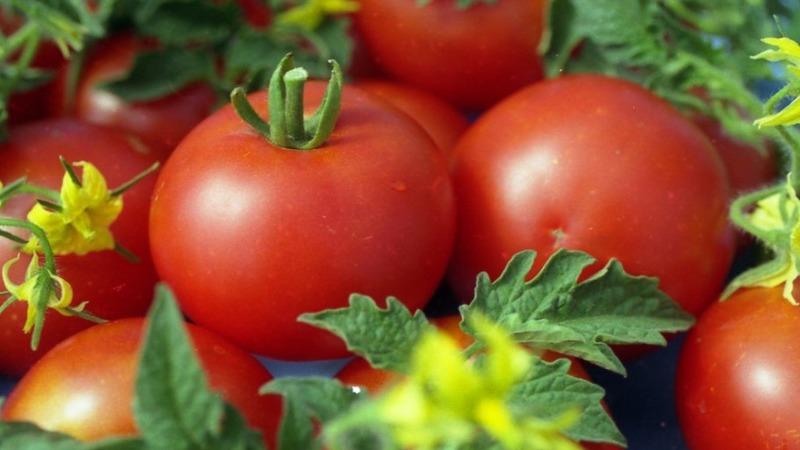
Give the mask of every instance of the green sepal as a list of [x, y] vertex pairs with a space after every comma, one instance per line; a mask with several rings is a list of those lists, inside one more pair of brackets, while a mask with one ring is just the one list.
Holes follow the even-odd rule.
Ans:
[[346, 344], [348, 349], [366, 359], [373, 367], [407, 374], [412, 349], [424, 332], [431, 327], [422, 310], [413, 314], [398, 300], [391, 297], [387, 299], [387, 307], [383, 310], [370, 297], [358, 294], [352, 294], [349, 301], [349, 307], [304, 314], [299, 317], [299, 321], [327, 330], [340, 337]]
[[578, 422], [567, 430], [565, 434], [576, 441], [609, 443], [626, 447], [626, 440], [607, 411], [603, 407], [601, 402], [605, 395], [603, 388], [589, 381], [568, 374], [571, 362], [566, 359], [559, 359], [553, 362], [546, 362], [537, 358], [527, 376], [513, 388], [509, 396], [509, 404], [515, 409], [525, 411], [533, 416], [546, 420], [552, 420], [572, 408], [579, 408], [581, 412]]
[[[611, 344], [635, 344], [666, 345], [663, 333], [683, 331], [693, 325], [694, 319], [658, 288], [658, 281], [654, 278], [628, 275], [618, 261], [612, 259], [605, 267], [585, 281], [578, 283], [578, 276], [595, 260], [587, 254], [563, 249], [553, 254], [536, 277], [526, 282], [535, 260], [535, 251], [520, 252], [511, 259], [501, 276], [492, 283], [487, 273], [479, 274], [473, 303], [461, 307], [462, 316], [467, 317], [477, 312], [507, 329], [516, 340], [538, 350], [549, 350], [580, 358], [617, 373], [626, 374], [625, 368], [611, 349]], [[474, 335], [467, 322], [462, 324], [467, 332]], [[480, 336], [475, 336], [477, 347], [481, 347]]]
[[[200, 49], [195, 51], [178, 48], [166, 48], [159, 50], [144, 52], [137, 55], [132, 68], [123, 78], [102, 84], [100, 87], [128, 102], [144, 101], [161, 98], [165, 96], [176, 92], [192, 83], [205, 80], [213, 80], [215, 76], [215, 67], [213, 55]], [[169, 64], [164, 63], [169, 60]]]

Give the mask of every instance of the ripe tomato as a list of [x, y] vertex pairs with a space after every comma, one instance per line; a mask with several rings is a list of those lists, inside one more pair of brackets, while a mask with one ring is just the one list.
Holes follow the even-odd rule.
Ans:
[[[345, 366], [336, 376], [344, 384], [366, 388], [369, 392], [378, 393], [394, 382], [398, 381], [398, 375], [388, 371], [373, 368], [364, 360], [359, 358], [354, 360]], [[440, 329], [456, 340], [461, 347], [466, 348], [472, 343], [472, 338], [459, 328], [461, 318], [457, 316], [451, 316], [434, 320], [434, 324]], [[571, 359], [572, 363], [569, 374], [589, 381], [589, 376], [579, 361]], [[581, 443], [582, 447], [587, 450], [617, 450], [620, 448], [611, 444], [591, 443]], [[554, 360], [559, 356], [548, 352], [543, 356], [545, 360], [550, 361]]]
[[719, 123], [709, 118], [696, 118], [692, 121], [703, 131], [717, 150], [725, 167], [731, 186], [732, 194], [736, 195], [752, 191], [767, 185], [776, 178], [778, 171], [774, 150], [770, 146], [765, 153], [752, 146], [746, 144], [728, 135]]
[[[142, 318], [131, 318], [92, 327], [63, 342], [42, 358], [25, 376], [10, 395], [3, 407], [2, 418], [7, 420], [32, 422], [48, 430], [63, 432], [81, 440], [90, 441], [111, 437], [137, 435], [137, 429], [133, 416], [132, 405], [140, 342], [144, 324]], [[250, 425], [264, 433], [265, 441], [271, 443], [276, 431], [281, 407], [279, 398], [274, 396], [259, 396], [258, 389], [272, 377], [253, 357], [214, 334], [199, 327], [188, 325], [189, 332], [199, 359], [207, 374], [210, 386], [242, 413]]]
[[800, 423], [800, 389], [795, 385], [796, 375], [800, 369], [800, 310], [783, 299], [781, 287], [769, 289], [763, 288], [740, 291], [726, 301], [711, 306], [688, 335], [679, 360], [676, 385], [677, 407], [682, 429], [690, 448], [694, 450], [787, 449], [800, 448], [800, 435], [797, 428]]
[[[348, 355], [341, 341], [330, 333], [295, 321], [301, 313], [346, 306], [350, 294], [357, 291], [381, 300], [390, 294], [399, 298], [412, 310], [422, 307], [439, 284], [451, 252], [455, 225], [454, 201], [445, 160], [430, 138], [411, 119], [357, 88], [344, 87], [342, 109], [336, 128], [324, 146], [307, 152], [275, 147], [239, 118], [230, 105], [211, 116], [184, 139], [159, 175], [151, 211], [150, 226], [153, 254], [159, 274], [174, 289], [184, 311], [196, 322], [217, 332], [249, 350], [279, 359], [329, 359]], [[325, 86], [314, 81], [306, 87], [306, 112], [319, 105]], [[253, 105], [267, 104], [264, 93], [249, 96]]]
[[[425, 7], [408, 0], [361, 0], [356, 22], [360, 33], [375, 62], [390, 75], [407, 83], [429, 91], [461, 107], [478, 110], [489, 106], [513, 92], [542, 77], [542, 64], [537, 48], [543, 32], [545, 12], [548, 2], [544, 0], [505, 0], [491, 4], [479, 2], [465, 10], [458, 9], [455, 0], [432, 0]], [[476, 32], [481, 33], [476, 42]]]
[[255, 27], [262, 28], [267, 26], [271, 20], [271, 12], [263, 0], [237, 0], [237, 2], [244, 13], [248, 22]]
[[558, 78], [525, 88], [484, 115], [461, 139], [455, 151], [454, 182], [459, 210], [459, 231], [449, 279], [462, 301], [470, 300], [478, 272], [487, 270], [492, 277], [498, 276], [509, 258], [522, 249], [535, 249], [539, 254], [533, 273], [537, 273], [553, 251], [564, 247], [588, 252], [599, 260], [594, 269], [616, 256], [630, 273], [659, 277], [660, 287], [691, 313], [697, 313], [718, 295], [732, 259], [734, 244], [732, 231], [727, 221], [728, 187], [721, 162], [703, 134], [669, 105], [638, 86], [625, 81], [594, 75]]
[[160, 159], [165, 159], [183, 137], [212, 111], [216, 101], [215, 94], [210, 86], [200, 83], [191, 85], [163, 98], [146, 102], [127, 103], [118, 97], [100, 88], [103, 83], [117, 79], [125, 74], [132, 66], [137, 53], [146, 48], [146, 44], [131, 35], [119, 35], [104, 41], [91, 51], [86, 61], [71, 106], [66, 91], [67, 67], [63, 66], [57, 76], [49, 106], [52, 115], [71, 115], [88, 122], [115, 127], [139, 136], [158, 151]]
[[358, 87], [378, 97], [407, 114], [420, 124], [431, 137], [440, 149], [447, 154], [454, 148], [459, 137], [465, 132], [469, 125], [468, 121], [461, 113], [445, 102], [425, 92], [396, 83], [375, 80], [358, 82]]
[[[132, 137], [113, 130], [69, 119], [60, 119], [32, 123], [12, 128], [9, 139], [0, 146], [0, 180], [7, 183], [25, 175], [32, 183], [59, 190], [64, 172], [58, 160], [59, 154], [71, 161], [89, 160], [99, 168], [112, 188], [125, 182], [151, 165], [156, 160], [145, 153], [147, 148]], [[73, 285], [76, 302], [89, 301], [88, 310], [105, 319], [144, 315], [151, 300], [157, 278], [151, 262], [146, 228], [150, 197], [156, 178], [151, 175], [125, 194], [123, 212], [111, 229], [118, 241], [142, 259], [138, 265], [128, 262], [113, 251], [96, 252], [83, 256], [70, 255], [57, 258], [59, 273]], [[39, 351], [30, 351], [30, 336], [22, 333], [27, 306], [19, 301], [0, 315], [0, 374], [20, 375], [48, 350], [67, 337], [93, 324], [80, 319], [64, 317], [53, 311], [48, 312]], [[32, 198], [19, 196], [0, 209], [0, 215], [23, 218], [34, 202]], [[17, 255], [17, 246], [5, 239], [0, 239], [0, 264]], [[29, 258], [25, 257], [12, 268], [12, 279], [21, 280]]]

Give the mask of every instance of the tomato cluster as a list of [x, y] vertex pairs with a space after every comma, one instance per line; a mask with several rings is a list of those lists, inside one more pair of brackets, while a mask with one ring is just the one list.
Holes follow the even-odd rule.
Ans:
[[[353, 34], [366, 58], [336, 95], [335, 125], [309, 149], [299, 144], [318, 129], [334, 82], [310, 81], [303, 92], [301, 110], [292, 109], [290, 88], [284, 87], [285, 101], [255, 92], [245, 98], [268, 127], [268, 133], [244, 119], [240, 108], [221, 101], [213, 85], [199, 80], [154, 100], [129, 102], [107, 91], [106, 84], [130, 72], [138, 55], [161, 44], [126, 32], [107, 37], [86, 51], [79, 78], [72, 80], [74, 67], [44, 46], [35, 64], [56, 69], [54, 78], [43, 88], [10, 97], [10, 132], [0, 147], [0, 182], [20, 179], [57, 191], [65, 173], [58, 159], [92, 162], [115, 187], [159, 161], [164, 163], [157, 177], [146, 178], [124, 194], [125, 208], [111, 229], [116, 240], [139, 259], [133, 263], [112, 250], [57, 256], [58, 271], [93, 314], [113, 322], [99, 326], [49, 309], [40, 347], [34, 352], [23, 329], [27, 305], [17, 301], [0, 315], [0, 374], [23, 378], [2, 408], [3, 420], [25, 420], [87, 440], [137, 433], [130, 408], [142, 323], [156, 282], [161, 279], [175, 291], [210, 383], [273, 442], [281, 403], [256, 393], [271, 376], [249, 353], [292, 361], [344, 358], [351, 355], [337, 336], [297, 321], [301, 314], [346, 306], [351, 293], [398, 298], [411, 310], [422, 309], [444, 282], [462, 304], [471, 301], [479, 272], [497, 277], [513, 254], [531, 248], [540, 254], [532, 274], [558, 249], [582, 250], [598, 259], [582, 276], [588, 278], [614, 257], [632, 274], [659, 278], [662, 289], [688, 311], [702, 317], [689, 335], [678, 375], [678, 411], [691, 449], [796, 448], [799, 416], [793, 402], [800, 392], [791, 386], [798, 313], [773, 289], [750, 290], [708, 308], [720, 295], [737, 248], [727, 209], [735, 194], [764, 186], [777, 176], [774, 154], [731, 137], [713, 117], [689, 116], [636, 83], [599, 74], [567, 75], [545, 80], [539, 45], [545, 37], [547, 5], [545, 0], [502, 0], [456, 9], [453, 0], [431, 0], [425, 7], [408, 0], [361, 0]], [[393, 378], [357, 359], [338, 375], [344, 381], [378, 390]], [[1, 216], [24, 218], [36, 200], [22, 195], [0, 206]], [[240, 2], [255, 26], [267, 27], [273, 16], [259, 1]], [[18, 243], [0, 238], [0, 264], [21, 252]], [[288, 123], [289, 140], [275, 138], [283, 121]], [[8, 275], [23, 280], [25, 260]], [[573, 374], [589, 378], [577, 362]], [[465, 113], [480, 113], [471, 124]]]

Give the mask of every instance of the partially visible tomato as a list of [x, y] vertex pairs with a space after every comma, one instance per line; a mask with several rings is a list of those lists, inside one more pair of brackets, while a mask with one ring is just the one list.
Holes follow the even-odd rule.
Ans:
[[249, 23], [254, 26], [260, 28], [266, 27], [271, 22], [271, 12], [264, 0], [237, 0], [237, 2], [244, 13]]
[[210, 114], [213, 109], [217, 99], [212, 87], [202, 83], [193, 84], [157, 100], [129, 103], [101, 88], [102, 84], [122, 77], [130, 70], [138, 53], [148, 48], [143, 41], [131, 35], [124, 34], [103, 41], [91, 50], [84, 64], [79, 82], [73, 99], [69, 99], [66, 91], [67, 67], [62, 67], [57, 76], [49, 106], [52, 115], [68, 115], [96, 124], [111, 126], [137, 135], [158, 151], [160, 159], [165, 159], [183, 137], [197, 124]]
[[459, 142], [455, 152], [454, 180], [459, 212], [459, 230], [449, 280], [462, 301], [470, 300], [476, 275], [482, 271], [498, 277], [509, 257], [526, 248], [538, 251], [534, 274], [557, 248], [585, 250], [599, 260], [586, 274], [594, 272], [611, 258], [618, 258], [630, 274], [659, 277], [661, 288], [691, 313], [698, 313], [719, 294], [731, 262], [734, 246], [733, 234], [727, 220], [729, 189], [722, 164], [705, 136], [671, 106], [634, 83], [595, 75], [564, 77], [539, 83], [515, 94], [481, 117]]
[[[145, 322], [139, 317], [96, 326], [82, 332], [65, 341], [48, 353], [29, 371], [12, 392], [3, 406], [2, 419], [7, 420], [32, 422], [47, 430], [63, 432], [81, 440], [90, 441], [111, 437], [137, 435], [137, 429], [132, 408], [141, 337]], [[266, 442], [271, 445], [277, 429], [281, 406], [280, 398], [273, 396], [259, 396], [258, 389], [272, 378], [256, 359], [214, 334], [197, 326], [187, 325], [196, 353], [207, 375], [210, 387], [239, 410], [251, 426], [263, 433]]]
[[[341, 111], [335, 130], [323, 146], [312, 150], [293, 150], [274, 146], [236, 115], [232, 107], [224, 107], [197, 127], [182, 141], [159, 175], [150, 216], [152, 250], [159, 274], [174, 288], [184, 311], [196, 322], [219, 333], [247, 349], [277, 359], [300, 360], [331, 359], [348, 355], [342, 341], [328, 332], [297, 322], [299, 314], [346, 306], [351, 293], [360, 292], [381, 300], [394, 295], [414, 311], [424, 305], [439, 284], [452, 249], [455, 225], [454, 201], [445, 159], [428, 135], [409, 117], [357, 88], [344, 86]], [[321, 101], [326, 84], [311, 81], [306, 87], [306, 113], [310, 113]], [[253, 105], [266, 105], [266, 95], [260, 93], [249, 96]]]
[[[5, 184], [25, 175], [30, 182], [54, 189], [60, 188], [64, 173], [58, 159], [59, 154], [71, 161], [90, 161], [99, 168], [113, 189], [149, 167], [155, 160], [144, 145], [135, 138], [114, 130], [70, 119], [58, 119], [22, 125], [12, 128], [9, 139], [0, 146], [0, 178]], [[151, 261], [146, 230], [150, 197], [156, 178], [151, 175], [124, 195], [124, 210], [111, 229], [118, 241], [141, 258], [141, 262], [134, 265], [112, 251], [97, 252], [84, 256], [69, 255], [57, 258], [59, 273], [72, 284], [77, 302], [89, 301], [88, 310], [105, 319], [113, 319], [143, 315], [150, 303], [157, 278]], [[30, 351], [30, 337], [22, 332], [26, 314], [26, 304], [16, 303], [0, 315], [0, 374], [20, 375], [48, 350], [67, 337], [93, 324], [81, 319], [64, 317], [52, 311], [47, 314], [41, 345], [37, 352]], [[33, 204], [33, 198], [19, 196], [0, 209], [0, 214], [23, 219]], [[7, 239], [0, 239], [0, 265], [18, 254], [17, 246]], [[12, 279], [23, 279], [28, 256], [12, 268]]]
[[793, 449], [800, 448], [800, 435], [797, 428], [800, 423], [800, 387], [796, 386], [797, 375], [800, 371], [800, 308], [792, 305], [782, 298], [782, 287], [768, 289], [763, 288], [740, 291], [726, 301], [711, 306], [688, 335], [680, 356], [676, 383], [677, 409], [683, 432], [689, 447], [694, 450], [716, 450]]
[[769, 145], [762, 151], [753, 146], [742, 142], [730, 136], [718, 122], [712, 119], [698, 117], [692, 121], [704, 132], [716, 149], [725, 167], [730, 183], [732, 192], [734, 196], [764, 187], [774, 181], [778, 172], [775, 150]]
[[460, 107], [476, 110], [485, 108], [526, 85], [542, 78], [542, 64], [537, 49], [543, 33], [545, 12], [548, 2], [544, 0], [505, 0], [490, 4], [479, 1], [467, 9], [458, 9], [456, 0], [432, 0], [425, 6], [410, 0], [361, 0], [356, 22], [360, 33], [375, 62], [391, 76], [435, 94]]
[[357, 83], [358, 87], [370, 93], [379, 97], [410, 116], [425, 129], [440, 149], [447, 154], [454, 148], [458, 138], [468, 129], [469, 123], [463, 114], [442, 100], [430, 94], [405, 85], [386, 81], [370, 80]]
[[[367, 361], [359, 358], [354, 360], [345, 366], [336, 376], [344, 384], [363, 388], [372, 393], [379, 393], [399, 379], [399, 375], [385, 370], [372, 368]], [[454, 339], [462, 348], [466, 348], [473, 342], [472, 338], [461, 330], [459, 326], [461, 318], [457, 316], [451, 316], [434, 320], [434, 325]], [[570, 358], [572, 364], [569, 371], [570, 375], [590, 381], [589, 376], [580, 362]], [[589, 450], [620, 450], [616, 445], [596, 443], [581, 443], [583, 448]], [[542, 356], [547, 361], [553, 361], [560, 355], [548, 352]]]

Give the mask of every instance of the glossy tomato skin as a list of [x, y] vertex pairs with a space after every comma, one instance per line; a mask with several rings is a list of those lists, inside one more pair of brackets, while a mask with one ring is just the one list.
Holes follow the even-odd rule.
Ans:
[[379, 80], [359, 81], [358, 87], [380, 98], [408, 115], [425, 129], [440, 149], [447, 154], [454, 148], [458, 138], [468, 129], [469, 123], [464, 115], [446, 102], [428, 93], [402, 84]]
[[[413, 310], [424, 305], [438, 285], [452, 248], [455, 224], [454, 200], [445, 160], [426, 133], [409, 118], [360, 90], [347, 86], [343, 93], [342, 110], [335, 131], [324, 146], [307, 152], [274, 147], [241, 120], [230, 107], [222, 109], [197, 127], [179, 146], [162, 171], [155, 191], [150, 221], [153, 254], [159, 274], [174, 288], [184, 311], [198, 323], [221, 334], [249, 350], [274, 358], [294, 360], [329, 359], [348, 355], [341, 341], [332, 334], [295, 322], [299, 314], [346, 306], [350, 294], [359, 291], [381, 301], [389, 294], [398, 297]], [[319, 104], [326, 85], [315, 81], [306, 86], [307, 113]], [[266, 105], [265, 95], [251, 95], [252, 105]]]
[[130, 70], [137, 54], [150, 46], [131, 35], [124, 34], [105, 40], [92, 49], [85, 63], [75, 95], [71, 102], [66, 94], [67, 66], [63, 66], [58, 74], [50, 106], [51, 114], [57, 116], [73, 116], [92, 123], [118, 128], [138, 136], [159, 152], [159, 159], [165, 159], [183, 137], [197, 124], [210, 114], [216, 104], [216, 97], [211, 87], [205, 84], [199, 83], [185, 87], [163, 98], [149, 101], [129, 103], [101, 88], [102, 84], [122, 77]]
[[[529, 83], [542, 79], [542, 65], [537, 50], [542, 33], [547, 2], [543, 0], [505, 0], [491, 4], [477, 2], [466, 10], [457, 9], [456, 2], [449, 0], [432, 0], [426, 7], [407, 0], [362, 0], [360, 9], [356, 15], [356, 22], [359, 32], [376, 63], [392, 77], [431, 92], [460, 107], [480, 111]], [[480, 36], [476, 45], [476, 31]]]
[[[22, 125], [13, 128], [8, 141], [0, 146], [0, 180], [7, 183], [23, 176], [33, 183], [54, 189], [60, 188], [64, 172], [58, 160], [59, 154], [71, 161], [90, 161], [101, 170], [111, 188], [117, 187], [148, 167], [156, 160], [148, 154], [146, 146], [133, 137], [114, 130], [70, 119], [56, 119]], [[111, 320], [126, 317], [143, 315], [150, 303], [157, 278], [151, 261], [146, 230], [150, 199], [156, 176], [150, 176], [124, 194], [124, 210], [111, 229], [117, 241], [140, 257], [141, 263], [131, 264], [113, 251], [94, 252], [85, 256], [68, 255], [57, 258], [59, 274], [70, 282], [74, 289], [76, 303], [90, 301], [87, 309], [100, 317]], [[0, 315], [0, 374], [20, 375], [48, 350], [67, 337], [93, 324], [80, 319], [64, 317], [52, 311], [47, 314], [41, 345], [37, 352], [30, 351], [30, 336], [22, 333], [27, 305], [17, 302]], [[1, 215], [23, 218], [33, 205], [33, 198], [21, 197], [12, 200], [0, 210]], [[0, 265], [18, 254], [17, 245], [0, 238]], [[18, 282], [22, 280], [29, 257], [23, 254], [23, 259], [12, 269], [12, 278]]]
[[726, 301], [714, 304], [703, 315], [688, 335], [679, 360], [676, 384], [677, 410], [684, 435], [691, 450], [790, 449], [800, 448], [800, 436], [797, 432], [800, 421], [800, 390], [795, 382], [800, 366], [800, 310], [782, 298], [782, 288], [760, 288], [740, 291]]
[[[359, 358], [347, 364], [336, 376], [343, 384], [365, 388], [371, 393], [379, 393], [391, 384], [400, 380], [397, 374], [384, 370], [372, 368], [367, 361]], [[432, 321], [437, 328], [449, 335], [463, 348], [468, 347], [474, 340], [459, 328], [460, 316], [449, 316]], [[572, 363], [569, 372], [573, 376], [587, 380], [591, 379], [582, 364], [578, 360], [571, 359]], [[620, 447], [608, 444], [594, 443], [581, 443], [582, 448], [589, 450], [619, 450]], [[557, 354], [548, 352], [543, 356], [546, 361], [552, 361], [558, 358]]]
[[698, 313], [718, 294], [729, 267], [734, 249], [733, 234], [727, 222], [728, 187], [721, 163], [703, 134], [663, 101], [630, 82], [593, 75], [562, 77], [525, 88], [484, 115], [460, 141], [455, 153], [454, 182], [459, 208], [459, 230], [449, 280], [459, 297], [465, 302], [471, 299], [477, 273], [487, 270], [491, 277], [498, 277], [508, 259], [520, 250], [532, 249], [538, 252], [534, 274], [558, 247], [586, 251], [599, 260], [587, 274], [615, 256], [631, 274], [659, 277], [660, 287], [691, 313]]
[[753, 191], [766, 186], [776, 179], [778, 172], [778, 166], [774, 149], [769, 144], [765, 144], [766, 148], [762, 150], [742, 142], [728, 135], [720, 124], [713, 119], [705, 118], [696, 118], [692, 121], [703, 131], [717, 151], [725, 167], [730, 182], [731, 190], [734, 196], [744, 193]]
[[[3, 420], [33, 422], [46, 429], [66, 433], [81, 440], [90, 441], [117, 436], [129, 436], [138, 434], [133, 416], [132, 403], [141, 337], [144, 327], [144, 318], [131, 318], [96, 326], [82, 332], [63, 342], [41, 359], [19, 383], [3, 406], [2, 415]], [[271, 444], [280, 416], [280, 398], [272, 396], [259, 396], [258, 389], [272, 377], [255, 358], [213, 333], [197, 326], [187, 325], [196, 352], [207, 375], [210, 387], [240, 411], [251, 426], [263, 433], [266, 441]]]

